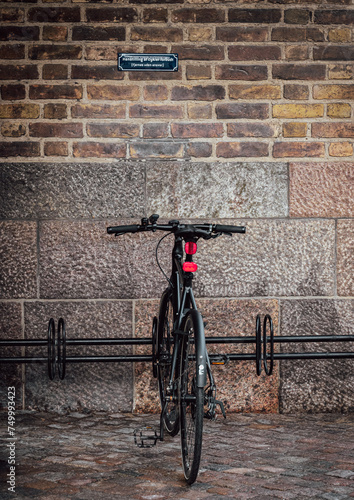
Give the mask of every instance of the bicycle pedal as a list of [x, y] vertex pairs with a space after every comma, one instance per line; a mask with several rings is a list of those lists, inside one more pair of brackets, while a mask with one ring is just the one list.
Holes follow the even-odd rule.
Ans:
[[226, 365], [229, 361], [229, 359], [227, 355], [218, 355], [220, 356], [216, 356], [210, 361], [211, 363], [211, 365]]
[[150, 426], [147, 426], [142, 428], [134, 430], [134, 444], [140, 448], [150, 448], [156, 445], [158, 440], [160, 440], [160, 434]]

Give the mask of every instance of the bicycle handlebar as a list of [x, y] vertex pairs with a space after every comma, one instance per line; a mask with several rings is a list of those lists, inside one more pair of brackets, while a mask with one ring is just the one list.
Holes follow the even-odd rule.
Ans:
[[171, 221], [167, 224], [156, 224], [157, 217], [154, 222], [149, 225], [147, 219], [142, 219], [142, 224], [117, 226], [107, 227], [107, 233], [112, 234], [119, 235], [127, 233], [133, 233], [147, 231], [155, 231], [157, 230], [170, 231], [174, 233], [180, 232], [178, 233], [188, 232], [193, 233], [195, 236], [207, 239], [213, 233], [245, 233], [247, 229], [243, 226], [237, 226], [203, 223], [205, 224], [180, 224], [179, 221]]

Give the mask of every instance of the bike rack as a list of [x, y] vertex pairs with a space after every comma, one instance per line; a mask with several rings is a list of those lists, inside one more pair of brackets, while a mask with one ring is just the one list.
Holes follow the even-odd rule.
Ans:
[[[153, 346], [152, 338], [113, 338], [67, 339], [66, 334], [65, 322], [63, 318], [59, 318], [56, 336], [55, 320], [51, 318], [48, 324], [47, 339], [7, 340], [0, 340], [0, 347], [47, 347], [47, 356], [34, 356], [0, 357], [0, 363], [40, 363], [47, 364], [48, 378], [53, 381], [57, 372], [60, 380], [65, 379], [67, 363], [110, 362], [155, 362], [155, 355], [125, 355], [105, 356], [101, 355], [79, 356], [67, 356], [67, 350], [68, 346], [110, 346], [149, 345]], [[215, 337], [206, 337], [206, 344], [255, 344], [255, 351], [250, 353], [208, 354], [212, 364], [225, 364], [230, 361], [254, 361], [256, 365], [256, 372], [259, 376], [263, 370], [269, 376], [273, 373], [274, 361], [285, 360], [318, 359], [339, 359], [354, 358], [354, 352], [308, 352], [282, 353], [274, 352], [275, 344], [300, 343], [338, 343], [354, 341], [354, 335], [314, 335], [292, 336], [275, 336], [272, 318], [268, 313], [263, 319], [263, 326], [260, 314], [256, 318], [256, 331], [255, 336]]]

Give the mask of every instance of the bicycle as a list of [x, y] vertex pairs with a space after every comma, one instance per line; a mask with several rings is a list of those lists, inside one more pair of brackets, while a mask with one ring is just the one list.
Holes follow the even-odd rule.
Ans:
[[[158, 315], [153, 318], [152, 335], [152, 353], [153, 375], [158, 381], [161, 408], [160, 421], [160, 432], [146, 437], [141, 430], [139, 436], [139, 446], [146, 447], [156, 444], [158, 440], [162, 441], [165, 430], [171, 437], [181, 433], [181, 447], [184, 476], [188, 484], [194, 484], [199, 471], [202, 445], [203, 418], [215, 420], [217, 405], [225, 418], [226, 414], [222, 402], [216, 399], [216, 388], [211, 368], [211, 364], [224, 364], [223, 357], [211, 363], [207, 351], [202, 316], [197, 307], [192, 288], [192, 281], [198, 265], [192, 260], [197, 251], [197, 243], [200, 238], [207, 240], [216, 238], [224, 234], [245, 233], [246, 227], [204, 223], [200, 224], [182, 224], [177, 220], [172, 220], [165, 224], [157, 224], [158, 215], [154, 214], [148, 219], [143, 217], [141, 224], [107, 227], [108, 234], [122, 235], [128, 233], [165, 231], [168, 233], [159, 240], [156, 249], [157, 264], [169, 283], [161, 297]], [[158, 251], [161, 241], [170, 234], [174, 234], [174, 244], [172, 254], [172, 270], [170, 278], [165, 274], [158, 261]]]

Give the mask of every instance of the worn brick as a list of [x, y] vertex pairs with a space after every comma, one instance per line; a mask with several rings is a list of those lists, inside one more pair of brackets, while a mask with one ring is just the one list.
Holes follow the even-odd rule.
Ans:
[[66, 119], [67, 117], [67, 108], [66, 104], [51, 103], [49, 104], [45, 104], [44, 109], [44, 118], [49, 119]]
[[265, 24], [263, 23], [271, 24], [280, 22], [281, 18], [281, 11], [278, 9], [239, 9], [234, 9], [230, 8], [229, 11], [228, 18], [229, 22], [236, 23], [246, 23]]
[[81, 79], [109, 80], [122, 80], [124, 77], [124, 73], [120, 71], [117, 71], [117, 67], [112, 65], [73, 65], [71, 71], [71, 78], [80, 80]]
[[14, 122], [6, 122], [1, 124], [1, 132], [4, 137], [11, 137], [13, 138], [20, 137], [26, 134], [26, 127], [22, 124]]
[[66, 123], [36, 122], [34, 123], [30, 123], [29, 128], [29, 132], [30, 136], [35, 137], [52, 137], [75, 138], [79, 138], [83, 137], [83, 128], [81, 123]]
[[220, 9], [210, 8], [205, 7], [201, 9], [195, 8], [185, 8], [172, 11], [171, 16], [172, 22], [191, 23], [221, 23], [225, 22], [225, 11]]
[[208, 45], [199, 46], [193, 45], [173, 45], [171, 51], [173, 53], [178, 53], [180, 60], [188, 60], [188, 59], [200, 61], [203, 60], [224, 60], [224, 47], [220, 46]]
[[113, 105], [105, 104], [100, 105], [90, 104], [77, 104], [71, 107], [71, 116], [74, 118], [92, 118], [90, 119], [98, 118], [102, 119], [103, 118], [125, 118], [126, 114], [126, 104]]
[[212, 145], [206, 142], [190, 142], [186, 147], [186, 152], [187, 156], [193, 157], [196, 158], [206, 158], [211, 156], [212, 152]]
[[183, 33], [182, 29], [178, 28], [147, 27], [135, 27], [131, 29], [131, 40], [136, 41], [154, 41], [158, 42], [163, 41], [167, 41], [178, 42], [183, 40]]
[[168, 136], [169, 132], [169, 128], [167, 123], [148, 123], [143, 125], [143, 138], [150, 139], [158, 139], [165, 138]]
[[24, 142], [26, 141], [17, 142], [13, 141], [13, 142], [8, 141], [6, 142], [0, 142], [0, 157], [35, 157], [40, 156], [40, 144], [37, 142]]
[[78, 45], [56, 45], [40, 44], [38, 45], [34, 45], [29, 48], [29, 58], [33, 60], [62, 59], [80, 59], [82, 55], [82, 47]]
[[194, 138], [205, 137], [209, 138], [222, 137], [224, 133], [224, 129], [223, 124], [219, 123], [172, 123], [171, 128], [171, 132], [173, 137], [178, 138]]
[[310, 55], [309, 46], [305, 44], [302, 44], [298, 45], [289, 45], [285, 47], [285, 58], [288, 62], [293, 60], [298, 61], [302, 61], [310, 59]]
[[354, 65], [352, 64], [329, 64], [328, 67], [329, 79], [337, 79], [341, 80], [346, 79], [353, 79], [354, 77]]
[[275, 128], [271, 125], [266, 124], [262, 123], [227, 123], [227, 135], [230, 137], [253, 137], [251, 138], [260, 137], [266, 137], [270, 138], [276, 136], [276, 132]]
[[186, 68], [186, 76], [187, 80], [200, 80], [211, 79], [211, 67], [209, 66], [196, 66], [188, 65]]
[[165, 54], [168, 52], [167, 45], [159, 45], [155, 43], [153, 44], [145, 44], [143, 48], [143, 53], [148, 54]]
[[354, 138], [354, 123], [350, 122], [319, 122], [312, 124], [312, 136], [319, 138], [336, 138], [334, 137], [343, 138]]
[[68, 156], [68, 143], [66, 142], [46, 142], [44, 145], [44, 155], [47, 156]]
[[283, 124], [283, 137], [289, 138], [294, 137], [306, 137], [307, 133], [307, 123], [301, 122], [288, 122]]
[[27, 16], [27, 20], [32, 22], [39, 23], [66, 23], [79, 22], [81, 17], [80, 14], [80, 7], [31, 7], [28, 11]]
[[341, 43], [350, 42], [351, 40], [351, 32], [350, 28], [336, 28], [334, 29], [329, 29], [328, 34], [328, 38], [329, 42], [333, 42], [333, 43], [337, 42]]
[[42, 75], [44, 80], [60, 80], [67, 79], [68, 77], [68, 66], [63, 64], [45, 64], [43, 67], [43, 71]]
[[168, 10], [165, 8], [161, 7], [158, 7], [154, 8], [147, 8], [143, 10], [143, 22], [146, 23], [167, 23], [168, 19]]
[[131, 23], [136, 22], [138, 18], [138, 14], [136, 8], [124, 7], [103, 7], [102, 5], [98, 8], [87, 8], [86, 11], [87, 22], [96, 22], [119, 23]]
[[43, 27], [43, 40], [46, 41], [53, 41], [57, 42], [62, 41], [66, 41], [68, 37], [68, 28], [65, 26], [52, 26], [48, 25]]
[[352, 188], [354, 179], [354, 163], [294, 163], [290, 165], [290, 216], [295, 217], [353, 217], [354, 213], [353, 192]]
[[188, 40], [192, 42], [199, 42], [208, 41], [212, 39], [213, 33], [212, 28], [203, 27], [199, 27], [197, 28], [189, 28], [188, 33]]
[[124, 41], [126, 37], [126, 29], [123, 27], [113, 27], [91, 26], [79, 25], [81, 26], [74, 26], [72, 33], [72, 40], [75, 41], [85, 40], [96, 41]]
[[330, 156], [335, 157], [348, 157], [353, 155], [354, 151], [352, 142], [334, 142], [336, 143], [331, 143], [330, 142], [328, 151]]
[[281, 50], [279, 46], [271, 45], [241, 45], [237, 46], [233, 46], [228, 48], [228, 56], [231, 61], [250, 61], [257, 60], [255, 61], [273, 60], [277, 60], [281, 59]]
[[0, 40], [5, 41], [15, 41], [17, 40], [22, 41], [35, 41], [39, 40], [39, 33], [40, 35], [39, 27], [29, 26], [2, 26], [0, 33]]
[[265, 119], [269, 117], [269, 108], [267, 104], [260, 104], [238, 103], [233, 103], [229, 104], [216, 104], [216, 114], [218, 119], [233, 119], [237, 118], [260, 119]]
[[229, 97], [232, 99], [281, 99], [281, 87], [278, 85], [267, 84], [261, 85], [244, 85], [241, 84], [237, 85], [230, 85], [229, 90]]
[[225, 98], [225, 88], [220, 85], [208, 85], [206, 86], [197, 85], [193, 86], [175, 86], [172, 90], [171, 100], [201, 100], [210, 101], [221, 100]]
[[259, 26], [251, 27], [216, 27], [216, 40], [228, 42], [262, 42], [268, 40], [268, 28], [258, 27]]
[[160, 83], [161, 81], [170, 80], [182, 80], [182, 71], [180, 66], [178, 71], [169, 72], [159, 71], [154, 71], [150, 72], [144, 71], [135, 71], [129, 72], [129, 80], [134, 81], [140, 81], [144, 82], [151, 81], [156, 81], [156, 83]]
[[324, 104], [273, 104], [273, 117], [278, 118], [315, 118], [324, 116]]
[[273, 78], [277, 79], [290, 80], [324, 80], [326, 77], [326, 65], [311, 64], [307, 65], [293, 64], [274, 64], [272, 70]]
[[351, 105], [347, 103], [332, 103], [327, 105], [327, 116], [331, 117], [332, 118], [350, 118], [351, 116]]
[[139, 125], [132, 124], [126, 123], [92, 123], [87, 125], [87, 133], [89, 137], [94, 137], [117, 138], [125, 138], [138, 137], [140, 129]]
[[1, 88], [1, 96], [3, 100], [21, 100], [25, 98], [26, 96], [26, 89], [24, 85], [22, 84], [16, 84], [10, 85], [12, 84], [8, 85], [2, 85]]
[[20, 22], [20, 23], [24, 21], [25, 13], [24, 9], [21, 9], [13, 7], [4, 7], [0, 9], [0, 22], [4, 23], [6, 22], [13, 23]]
[[208, 119], [212, 118], [212, 104], [200, 104], [188, 103], [188, 117], [192, 119]]
[[36, 104], [31, 104], [17, 103], [15, 104], [4, 104], [0, 105], [0, 118], [2, 119], [6, 118], [19, 119], [34, 119], [39, 117], [40, 113], [40, 107]]
[[143, 96], [144, 96], [144, 100], [153, 101], [159, 101], [166, 100], [168, 97], [168, 90], [166, 86], [164, 85], [148, 85], [144, 87], [144, 91]]
[[8, 59], [12, 60], [19, 59], [24, 59], [25, 57], [25, 45], [23, 44], [2, 44], [4, 45], [0, 45], [0, 59]]
[[217, 65], [215, 71], [215, 75], [216, 79], [223, 80], [237, 80], [256, 81], [267, 80], [268, 76], [268, 70], [266, 66], [256, 65], [234, 65], [225, 64], [221, 65]]
[[313, 95], [314, 99], [322, 99], [320, 100], [329, 99], [345, 99], [354, 100], [354, 84], [326, 84], [328, 85], [323, 84], [314, 85], [313, 91]]
[[17, 80], [21, 81], [23, 80], [38, 79], [39, 77], [38, 69], [36, 65], [0, 65], [0, 80]]
[[269, 155], [269, 149], [267, 143], [250, 142], [223, 142], [217, 144], [216, 149], [216, 156], [225, 158], [248, 157], [265, 157]]
[[304, 25], [309, 23], [312, 19], [312, 13], [310, 10], [306, 9], [286, 9], [284, 12], [284, 22], [288, 24], [299, 24]]
[[308, 100], [309, 98], [309, 88], [307, 85], [291, 84], [285, 84], [284, 87], [284, 97], [285, 99], [296, 100]]
[[273, 156], [276, 158], [297, 157], [301, 158], [306, 157], [324, 157], [325, 153], [325, 144], [318, 142], [299, 142], [290, 141], [288, 142], [276, 142], [273, 147]]
[[78, 142], [73, 144], [73, 156], [76, 158], [80, 157], [85, 158], [124, 158], [126, 155], [126, 144], [111, 143], [101, 142], [86, 141], [84, 142]]
[[130, 106], [129, 113], [130, 118], [172, 118], [174, 119], [183, 117], [183, 111], [180, 106], [168, 105], [150, 105], [136, 104]]
[[[353, 258], [354, 252], [354, 225], [353, 220], [338, 220], [337, 231], [337, 276], [338, 296], [349, 296], [353, 297], [354, 293], [354, 262]], [[351, 199], [352, 207], [353, 205], [353, 199]]]
[[162, 159], [183, 158], [185, 155], [184, 148], [184, 144], [167, 141], [153, 141], [151, 142], [139, 142], [133, 143], [129, 145], [130, 157], [135, 159], [156, 158]]
[[139, 87], [135, 86], [125, 86], [121, 85], [87, 85], [87, 94], [89, 99], [102, 100], [135, 100], [139, 99], [140, 93]]
[[117, 47], [109, 44], [101, 45], [97, 45], [95, 44], [92, 46], [87, 45], [85, 49], [85, 60], [95, 61], [108, 60], [116, 62], [118, 53], [132, 53], [137, 52], [136, 48], [131, 45], [123, 45], [125, 46], [120, 45]]
[[81, 85], [41, 85], [31, 85], [29, 91], [29, 95], [30, 99], [82, 99], [83, 90]]
[[328, 45], [324, 47], [314, 47], [313, 52], [313, 59], [316, 60], [339, 61], [343, 60], [344, 61], [350, 61], [354, 60], [354, 47], [351, 45], [338, 45], [340, 46], [332, 45]]
[[271, 35], [271, 40], [281, 42], [296, 42], [315, 41], [320, 42], [325, 40], [324, 33], [321, 29], [315, 28], [300, 27], [296, 28], [288, 27], [281, 27], [273, 28]]
[[316, 10], [314, 14], [314, 22], [323, 25], [327, 24], [329, 25], [334, 24], [338, 24], [345, 25], [354, 24], [354, 11], [349, 9], [343, 10], [335, 9], [337, 10]]

